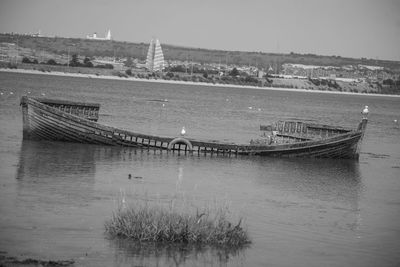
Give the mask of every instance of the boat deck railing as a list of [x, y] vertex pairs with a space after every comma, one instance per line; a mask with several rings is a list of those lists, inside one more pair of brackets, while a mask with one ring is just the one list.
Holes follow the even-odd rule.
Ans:
[[271, 125], [263, 126], [265, 125], [260, 125], [260, 130], [263, 131], [262, 136], [270, 136], [274, 135], [274, 138], [279, 142], [294, 142], [312, 140], [317, 140], [326, 138], [340, 134], [344, 134], [353, 130], [340, 127], [336, 127], [325, 125], [320, 124], [310, 123], [299, 121], [279, 121]]
[[[33, 98], [43, 104], [44, 104], [57, 109], [66, 113], [74, 115], [93, 121], [98, 121], [99, 115], [100, 104], [96, 103], [78, 102], [73, 102], [65, 100], [59, 100], [43, 98]], [[22, 99], [21, 103], [25, 100]]]

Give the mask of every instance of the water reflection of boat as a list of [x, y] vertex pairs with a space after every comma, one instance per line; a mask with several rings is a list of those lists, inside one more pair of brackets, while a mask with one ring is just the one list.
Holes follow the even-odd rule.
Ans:
[[93, 191], [95, 171], [95, 159], [96, 147], [83, 147], [79, 144], [64, 143], [58, 142], [41, 142], [24, 140], [22, 143], [16, 177], [18, 180], [18, 191], [24, 195], [35, 196], [42, 198], [49, 198], [49, 204], [56, 199], [67, 202], [72, 201], [83, 205], [89, 201]]
[[39, 177], [43, 179], [47, 177], [54, 178], [61, 176], [73, 179], [79, 177], [94, 177], [95, 169], [95, 164], [94, 160], [95, 148], [91, 148], [83, 147], [79, 144], [75, 144], [55, 142], [41, 142], [25, 140], [22, 143], [21, 148], [17, 174], [17, 179], [34, 178]]
[[264, 183], [267, 187], [271, 186], [280, 190], [287, 191], [300, 196], [315, 200], [328, 200], [333, 203], [340, 203], [354, 207], [358, 207], [358, 199], [362, 189], [362, 175], [360, 171], [358, 162], [343, 160], [325, 160], [305, 159], [301, 161], [290, 159], [276, 159], [269, 161], [258, 160], [256, 166], [254, 177], [260, 176], [257, 181], [261, 187]]
[[329, 158], [358, 158], [360, 145], [367, 123], [368, 118], [364, 117], [356, 129], [348, 129], [341, 127], [297, 121], [280, 121], [267, 126], [260, 126], [260, 130], [264, 132], [259, 140], [253, 140], [248, 144], [238, 144], [214, 141], [202, 141], [186, 138], [182, 135], [176, 138], [147, 135], [119, 129], [97, 123], [100, 104], [75, 102], [60, 100], [33, 98], [25, 96], [21, 100], [24, 127], [23, 132], [24, 138], [29, 139], [51, 140], [108, 145], [124, 146], [145, 147], [160, 149], [196, 152], [200, 154], [212, 153], [233, 155], [254, 155], [280, 157], [306, 157]]

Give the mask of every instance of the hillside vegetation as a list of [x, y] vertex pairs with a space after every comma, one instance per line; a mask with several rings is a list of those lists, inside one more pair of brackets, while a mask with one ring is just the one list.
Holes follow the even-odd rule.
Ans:
[[[299, 54], [295, 53], [283, 54], [256, 52], [228, 51], [204, 49], [199, 48], [181, 47], [166, 44], [162, 44], [165, 60], [193, 61], [203, 63], [215, 63], [243, 65], [251, 65], [266, 68], [272, 66], [279, 69], [282, 64], [286, 63], [290, 63], [310, 65], [337, 66], [362, 64], [367, 65], [381, 66], [396, 71], [400, 71], [400, 62], [386, 60], [345, 58], [340, 56], [323, 56], [311, 54]], [[0, 34], [0, 42], [18, 44], [19, 47], [29, 48], [38, 51], [45, 51], [57, 54], [78, 53], [87, 57], [98, 56], [118, 57], [121, 58], [130, 57], [144, 60], [147, 53], [148, 43], [136, 43], [117, 41], [105, 41], [73, 38], [51, 37], [35, 37], [22, 35], [4, 34]]]

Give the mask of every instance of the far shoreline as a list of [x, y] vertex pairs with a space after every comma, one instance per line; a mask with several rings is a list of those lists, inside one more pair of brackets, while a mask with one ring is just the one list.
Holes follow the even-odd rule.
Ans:
[[208, 86], [212, 87], [235, 88], [265, 90], [285, 91], [292, 92], [319, 93], [345, 95], [367, 96], [390, 97], [400, 97], [400, 95], [386, 94], [357, 93], [351, 92], [330, 91], [318, 90], [296, 89], [289, 88], [269, 87], [261, 87], [244, 85], [224, 84], [217, 84], [197, 82], [181, 81], [158, 79], [147, 79], [131, 77], [120, 77], [116, 76], [102, 75], [98, 76], [94, 74], [72, 73], [54, 71], [50, 72], [44, 72], [39, 70], [23, 69], [18, 69], [0, 68], [0, 72], [27, 74], [51, 75], [55, 76], [74, 77], [80, 78], [101, 79], [111, 80], [132, 81], [159, 83], [171, 84], [190, 85]]

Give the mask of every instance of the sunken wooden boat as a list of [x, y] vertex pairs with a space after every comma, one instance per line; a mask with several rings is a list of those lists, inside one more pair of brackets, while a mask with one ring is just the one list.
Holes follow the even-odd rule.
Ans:
[[253, 155], [279, 157], [338, 158], [358, 159], [361, 144], [368, 120], [366, 116], [369, 110], [364, 110], [364, 115], [358, 126], [354, 129], [297, 121], [279, 121], [273, 124], [265, 126], [260, 125], [261, 137], [256, 140], [252, 140], [247, 144], [238, 144], [222, 142], [194, 140], [183, 135], [176, 137], [165, 137], [142, 134], [103, 125], [98, 122], [100, 104], [77, 102], [22, 96], [21, 102], [23, 117], [23, 139], [47, 140], [105, 145], [137, 147], [176, 151], [183, 151], [187, 153], [237, 155]]

